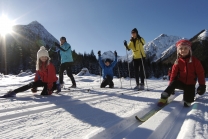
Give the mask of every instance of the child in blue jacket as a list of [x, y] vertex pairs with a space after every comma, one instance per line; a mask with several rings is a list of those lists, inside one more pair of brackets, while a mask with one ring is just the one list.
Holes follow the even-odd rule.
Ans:
[[117, 53], [116, 51], [114, 52], [115, 56], [115, 60], [111, 63], [110, 64], [110, 59], [106, 59], [104, 63], [101, 58], [101, 53], [102, 52], [98, 51], [99, 61], [99, 63], [102, 69], [102, 72], [103, 80], [100, 87], [103, 88], [105, 88], [108, 84], [109, 86], [109, 88], [114, 88], [113, 77], [113, 69], [117, 62]]

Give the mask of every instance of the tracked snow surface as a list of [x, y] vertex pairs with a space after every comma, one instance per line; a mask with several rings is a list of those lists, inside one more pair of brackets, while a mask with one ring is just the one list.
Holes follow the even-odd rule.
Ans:
[[[129, 78], [121, 78], [122, 86], [119, 79], [115, 77], [114, 79], [115, 89], [106, 88], [100, 89], [100, 76], [93, 75], [85, 76], [74, 76], [77, 83], [78, 88], [69, 90], [65, 89], [64, 88], [60, 94], [54, 94], [51, 96], [40, 96], [40, 91], [34, 94], [29, 90], [18, 94], [15, 98], [0, 99], [0, 135], [2, 139], [25, 138], [51, 138], [56, 139], [60, 138], [73, 139], [129, 139], [144, 139], [148, 138], [157, 139], [165, 138], [172, 139], [195, 139], [208, 139], [208, 94], [206, 94], [197, 98], [190, 108], [184, 108], [182, 101], [182, 93], [180, 90], [176, 90], [175, 99], [169, 104], [145, 122], [141, 123], [135, 119], [135, 115], [141, 117], [155, 106], [162, 92], [168, 84], [168, 80], [156, 79], [148, 79], [147, 82], [149, 91], [134, 91], [129, 84]], [[34, 74], [19, 76], [9, 75], [5, 76], [1, 74], [0, 79], [0, 96], [11, 89], [15, 89], [32, 81], [34, 77]], [[71, 82], [65, 74], [64, 79], [66, 88], [70, 86]], [[134, 79], [132, 79], [132, 87], [134, 87], [135, 83]], [[43, 88], [37, 88], [40, 90]]]

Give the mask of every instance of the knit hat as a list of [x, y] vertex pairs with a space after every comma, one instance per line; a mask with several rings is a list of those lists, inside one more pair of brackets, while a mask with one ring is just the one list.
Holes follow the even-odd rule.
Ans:
[[66, 42], [66, 37], [63, 37], [63, 36], [59, 39], [61, 40], [65, 40]]
[[105, 63], [107, 62], [111, 63], [111, 60], [109, 59], [107, 59], [106, 58]]
[[179, 53], [180, 46], [184, 45], [189, 47], [190, 49], [190, 58], [189, 63], [193, 62], [192, 61], [192, 52], [191, 47], [192, 43], [188, 40], [182, 39], [183, 40], [179, 40], [176, 44], [177, 50], [177, 58], [175, 63], [177, 64], [178, 63]]
[[179, 47], [181, 45], [185, 45], [191, 47], [192, 43], [190, 41], [183, 39], [181, 40], [180, 40], [176, 43], [176, 47]]
[[138, 31], [135, 27], [131, 32], [131, 33], [135, 32], [138, 36]]
[[50, 58], [48, 52], [45, 48], [44, 46], [43, 47], [42, 45], [37, 53], [37, 57], [36, 70], [39, 70], [39, 61], [40, 57], [45, 56], [49, 57], [48, 58], [48, 62], [47, 65], [49, 65], [49, 62]]
[[48, 52], [45, 48], [44, 45], [43, 47], [42, 45], [37, 53], [37, 60], [39, 60], [39, 58], [43, 56], [47, 56], [50, 61], [50, 58]]

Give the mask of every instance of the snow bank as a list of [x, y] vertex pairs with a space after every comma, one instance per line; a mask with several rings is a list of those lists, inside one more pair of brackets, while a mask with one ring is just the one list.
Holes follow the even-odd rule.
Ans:
[[23, 77], [33, 74], [30, 70], [29, 72], [22, 72], [17, 75], [17, 77]]
[[0, 73], [0, 79], [3, 78], [4, 78], [4, 74], [2, 73]]
[[77, 75], [78, 76], [90, 76], [92, 74], [90, 74], [88, 69], [87, 68], [83, 68]]

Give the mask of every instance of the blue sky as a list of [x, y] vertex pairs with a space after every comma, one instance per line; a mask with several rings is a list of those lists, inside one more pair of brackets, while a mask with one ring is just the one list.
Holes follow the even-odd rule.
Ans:
[[86, 52], [89, 53], [92, 49], [97, 54], [98, 50], [104, 51], [113, 50], [111, 51], [117, 50], [118, 54], [122, 56], [126, 54], [123, 44], [123, 40], [129, 41], [131, 36], [130, 32], [135, 26], [138, 30], [140, 35], [148, 42], [152, 40], [161, 34], [173, 35], [187, 38], [191, 38], [203, 29], [208, 29], [208, 0], [138, 0], [0, 0], [0, 14], [6, 14], [10, 20], [16, 20], [16, 24], [28, 24], [35, 20], [42, 24], [58, 41], [61, 36], [65, 36], [67, 40], [76, 51], [82, 53]]

